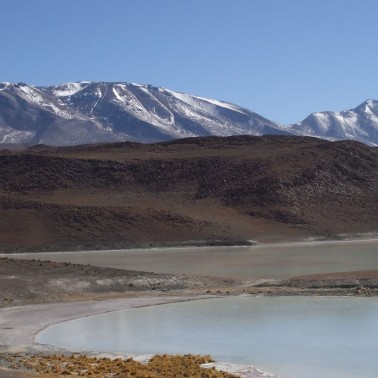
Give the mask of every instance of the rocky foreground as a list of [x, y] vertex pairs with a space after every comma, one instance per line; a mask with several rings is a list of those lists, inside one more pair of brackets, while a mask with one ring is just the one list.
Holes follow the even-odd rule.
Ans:
[[[348, 272], [295, 277], [287, 280], [265, 280], [247, 281], [183, 275], [179, 276], [94, 267], [89, 265], [82, 265], [35, 260], [18, 260], [4, 257], [0, 261], [0, 296], [1, 300], [0, 319], [0, 376], [10, 378], [50, 378], [58, 376], [123, 377], [228, 377], [240, 376], [245, 377], [276, 377], [253, 367], [230, 366], [219, 364], [204, 364], [210, 362], [210, 357], [190, 356], [155, 356], [147, 365], [125, 358], [119, 359], [104, 357], [72, 355], [65, 353], [59, 356], [48, 347], [34, 344], [34, 335], [49, 324], [83, 316], [126, 308], [205, 298], [215, 295], [255, 294], [272, 295], [343, 295], [378, 296], [378, 271]], [[230, 373], [219, 371], [222, 369], [231, 370]]]
[[126, 296], [157, 295], [172, 295], [172, 293], [195, 294], [210, 292], [215, 293], [225, 293], [241, 284], [236, 280], [198, 276], [157, 274], [150, 272], [144, 272], [107, 268], [102, 268], [86, 265], [35, 260], [23, 260], [8, 258], [0, 258], [0, 307], [5, 307], [19, 305], [81, 300], [86, 299], [96, 299]]
[[119, 269], [94, 267], [94, 266], [36, 260], [24, 260], [8, 258], [0, 258], [0, 307], [4, 307], [43, 303], [55, 303], [65, 301], [70, 301], [127, 297], [135, 297], [149, 295], [161, 296], [184, 295], [199, 295], [214, 294], [218, 295], [253, 294], [276, 295], [351, 295], [374, 296], [378, 294], [378, 270], [312, 275], [295, 277], [284, 280], [244, 280], [199, 276], [160, 274]]

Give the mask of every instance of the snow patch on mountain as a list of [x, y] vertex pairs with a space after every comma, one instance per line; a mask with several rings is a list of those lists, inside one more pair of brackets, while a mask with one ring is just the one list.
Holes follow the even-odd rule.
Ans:
[[216, 113], [217, 107], [219, 107], [238, 112], [242, 114], [246, 113], [239, 107], [235, 105], [225, 102], [217, 100], [208, 99], [203, 97], [193, 96], [186, 94], [169, 90], [164, 88], [163, 91], [167, 92], [176, 98], [190, 106], [195, 108], [199, 108], [203, 111], [214, 116]]
[[193, 96], [196, 97], [198, 99], [206, 101], [215, 105], [221, 107], [244, 114], [246, 114], [246, 112], [240, 108], [240, 107], [233, 104], [222, 101], [206, 98]]
[[63, 107], [59, 106], [60, 104], [56, 101], [52, 101], [46, 96], [44, 92], [35, 87], [23, 85], [20, 85], [14, 88], [19, 97], [30, 103], [38, 106], [63, 118], [70, 119], [75, 118], [75, 115], [68, 110]]
[[125, 101], [125, 98], [121, 96], [117, 89], [117, 87], [120, 87], [120, 85], [116, 85], [116, 86], [112, 88], [112, 90], [114, 94], [115, 95], [117, 100], [122, 103], [126, 102]]
[[61, 85], [60, 85], [53, 90], [54, 95], [58, 97], [64, 97], [71, 96], [77, 93], [83, 89], [87, 84], [80, 83], [76, 83], [72, 82], [73, 83], [68, 83]]
[[[164, 105], [163, 101], [160, 101], [157, 95], [156, 95], [152, 92], [148, 90], [148, 88], [142, 86], [141, 85], [140, 90], [149, 95], [154, 102], [155, 102], [157, 106], [153, 106], [149, 111], [153, 114], [154, 118], [159, 120], [159, 122], [162, 122], [171, 126], [173, 125], [175, 120], [174, 115], [166, 105]], [[164, 112], [166, 116], [164, 117], [160, 116], [157, 111], [158, 106], [159, 107], [164, 110]]]
[[21, 97], [26, 101], [34, 103], [38, 105], [42, 106], [46, 105], [46, 101], [42, 95], [41, 95], [37, 89], [24, 85], [17, 87], [17, 91], [20, 97]]
[[335, 112], [329, 111], [312, 113], [304, 120], [298, 123], [291, 125], [290, 129], [294, 132], [300, 135], [307, 135], [332, 140], [338, 140], [347, 139], [356, 140], [371, 145], [378, 145], [378, 101], [369, 99], [354, 109], [340, 112]]
[[33, 132], [29, 131], [15, 130], [8, 127], [1, 127], [1, 124], [0, 126], [0, 143], [7, 144], [16, 143], [20, 144], [22, 143], [26, 143], [36, 134]]
[[6, 82], [0, 82], [0, 91], [6, 90], [11, 84], [12, 83]]
[[112, 91], [115, 97], [112, 101], [116, 103], [122, 110], [139, 120], [150, 124], [164, 131], [173, 134], [175, 137], [190, 136], [186, 133], [182, 133], [175, 127], [175, 117], [169, 106], [153, 91], [146, 86], [123, 83], [118, 83], [113, 86]]

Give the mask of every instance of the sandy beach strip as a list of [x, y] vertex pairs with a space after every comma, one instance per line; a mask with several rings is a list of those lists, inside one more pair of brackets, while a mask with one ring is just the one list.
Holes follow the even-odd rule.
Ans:
[[[35, 336], [41, 331], [51, 325], [77, 318], [89, 316], [108, 312], [132, 308], [195, 300], [206, 299], [212, 298], [207, 295], [205, 296], [178, 296], [160, 297], [156, 296], [152, 297], [124, 298], [96, 301], [97, 300], [86, 301], [55, 303], [9, 307], [0, 309], [0, 352], [11, 353], [37, 353], [41, 352], [52, 353], [60, 352], [60, 350], [51, 346], [39, 344], [35, 342]], [[218, 369], [239, 375], [243, 378], [277, 378], [279, 376], [265, 372], [254, 366], [250, 366], [235, 364], [216, 362], [207, 367], [215, 366]], [[150, 356], [134, 356], [137, 360], [142, 361]]]

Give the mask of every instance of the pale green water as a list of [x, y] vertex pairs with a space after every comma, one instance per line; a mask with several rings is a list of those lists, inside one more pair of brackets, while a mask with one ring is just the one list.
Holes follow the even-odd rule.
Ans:
[[68, 262], [143, 271], [161, 273], [206, 275], [213, 276], [252, 279], [271, 278], [275, 279], [288, 278], [296, 275], [361, 270], [369, 270], [378, 269], [378, 239], [368, 241], [338, 242], [297, 243], [276, 245], [267, 245], [247, 247], [179, 248], [140, 250], [98, 251], [86, 252], [42, 253], [32, 253], [12, 255], [12, 257], [23, 258], [29, 258]]
[[252, 364], [285, 377], [296, 378], [376, 378], [378, 374], [378, 360], [376, 356], [378, 349], [378, 298], [262, 297], [241, 296], [188, 302], [125, 310], [74, 320], [53, 326], [40, 333], [37, 337], [38, 342], [79, 351], [123, 352], [140, 354], [149, 353], [193, 353], [210, 354], [218, 361]]

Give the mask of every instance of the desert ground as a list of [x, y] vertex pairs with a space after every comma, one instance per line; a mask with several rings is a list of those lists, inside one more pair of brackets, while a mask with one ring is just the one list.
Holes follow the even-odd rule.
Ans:
[[[0, 377], [52, 377], [53, 371], [37, 370], [38, 358], [58, 370], [69, 363], [67, 352], [63, 351], [64, 357], [51, 356], [57, 351], [34, 343], [34, 334], [51, 324], [72, 318], [124, 308], [216, 296], [245, 294], [256, 295], [335, 295], [376, 296], [378, 292], [378, 270], [370, 270], [308, 275], [278, 280], [249, 280], [182, 274], [165, 274], [143, 271], [100, 267], [83, 264], [11, 258], [14, 252], [72, 251], [181, 246], [246, 245], [257, 243], [288, 242], [302, 240], [342, 240], [345, 236], [378, 232], [378, 150], [355, 142], [331, 142], [312, 138], [272, 136], [260, 137], [194, 138], [148, 145], [123, 143], [55, 148], [41, 145], [27, 148], [0, 151], [0, 252], [8, 254], [0, 260]], [[193, 357], [179, 361], [164, 358], [164, 368], [154, 365], [154, 372], [143, 370], [146, 376], [169, 376], [165, 367], [189, 364], [196, 372], [187, 376], [222, 376], [220, 372], [204, 373], [198, 365], [204, 358]], [[274, 377], [256, 369], [238, 366], [230, 370], [243, 377]], [[100, 365], [105, 368], [121, 362], [105, 360]], [[82, 356], [82, 361], [93, 366], [92, 356]], [[28, 360], [33, 362], [34, 370], [25, 370], [29, 365]], [[70, 370], [66, 375], [79, 373]]]

